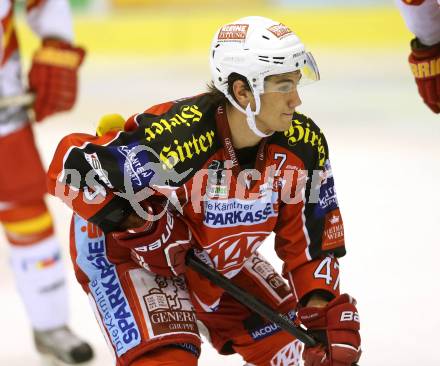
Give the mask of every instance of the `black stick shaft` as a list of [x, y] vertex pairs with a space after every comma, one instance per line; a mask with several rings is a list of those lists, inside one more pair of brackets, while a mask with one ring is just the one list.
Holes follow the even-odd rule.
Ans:
[[187, 255], [187, 265], [198, 273], [210, 280], [213, 283], [226, 291], [238, 301], [247, 307], [260, 315], [276, 324], [281, 328], [295, 337], [307, 346], [312, 346], [316, 345], [316, 340], [306, 333], [306, 331], [296, 326], [290, 319], [274, 310], [236, 285], [219, 273], [201, 261], [191, 252]]
[[[279, 327], [295, 337], [307, 346], [312, 347], [317, 344], [316, 340], [308, 334], [306, 330], [297, 326], [288, 318], [274, 310], [241, 288], [209, 266], [196, 257], [192, 251], [189, 251], [186, 257], [186, 264], [195, 271], [208, 279], [214, 284], [223, 289], [243, 305], [267, 319], [278, 325]], [[352, 366], [358, 366], [358, 364], [352, 364]]]

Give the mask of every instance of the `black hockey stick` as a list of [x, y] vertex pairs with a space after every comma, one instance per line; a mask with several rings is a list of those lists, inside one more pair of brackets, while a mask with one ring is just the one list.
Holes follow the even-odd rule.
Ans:
[[[186, 264], [195, 271], [208, 279], [214, 284], [223, 289], [242, 304], [263, 317], [279, 326], [279, 327], [295, 337], [307, 346], [312, 347], [318, 343], [312, 336], [308, 334], [306, 329], [297, 326], [286, 316], [277, 312], [238, 286], [234, 284], [228, 279], [214, 269], [208, 266], [195, 256], [193, 251], [189, 251], [186, 257]], [[356, 363], [351, 366], [358, 366]]]
[[186, 258], [187, 265], [198, 273], [210, 280], [214, 284], [223, 289], [238, 301], [253, 311], [276, 324], [281, 328], [294, 336], [306, 345], [309, 346], [315, 346], [317, 342], [314, 338], [309, 335], [306, 330], [297, 326], [286, 316], [277, 312], [261, 301], [238, 286], [218, 272], [204, 263], [190, 251]]

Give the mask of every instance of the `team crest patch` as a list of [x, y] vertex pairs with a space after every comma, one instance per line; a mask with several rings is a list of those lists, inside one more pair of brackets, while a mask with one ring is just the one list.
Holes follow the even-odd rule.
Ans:
[[282, 38], [286, 36], [286, 35], [293, 34], [293, 32], [286, 26], [280, 23], [280, 24], [269, 27], [268, 30], [272, 33], [277, 37], [281, 39]]
[[218, 40], [243, 40], [246, 38], [247, 32], [249, 25], [247, 24], [230, 24], [222, 27], [218, 35]]
[[322, 239], [322, 248], [325, 250], [330, 250], [338, 247], [344, 244], [344, 231], [342, 218], [338, 208], [326, 214], [325, 219], [325, 224], [324, 231]]
[[270, 362], [270, 366], [298, 365], [299, 365], [301, 358], [302, 344], [299, 340], [294, 340], [288, 344], [278, 351], [276, 355], [272, 358]]
[[270, 232], [259, 232], [242, 232], [223, 237], [210, 245], [205, 247], [205, 251], [209, 256], [217, 271], [218, 271], [228, 278], [232, 278], [240, 271], [247, 261], [263, 242]]

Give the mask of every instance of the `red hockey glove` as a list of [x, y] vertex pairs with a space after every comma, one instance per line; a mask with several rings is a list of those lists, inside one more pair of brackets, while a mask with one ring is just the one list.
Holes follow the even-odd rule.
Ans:
[[32, 64], [29, 74], [29, 89], [35, 93], [35, 101], [33, 106], [35, 114], [36, 121], [41, 121], [46, 117], [58, 112], [70, 110], [73, 106], [75, 102], [77, 93], [77, 71], [83, 60], [85, 55], [85, 50], [79, 47], [74, 47], [65, 42], [58, 40], [44, 40], [41, 48], [37, 50], [33, 57]]
[[185, 272], [186, 267], [185, 262], [185, 258], [187, 251], [191, 248], [192, 236], [188, 227], [177, 212], [168, 210], [161, 204], [157, 202], [142, 204], [150, 216], [156, 215], [161, 217], [155, 221], [148, 220], [141, 226], [136, 228], [128, 229], [122, 232], [114, 232], [110, 234], [113, 239], [118, 245], [131, 249], [131, 258], [142, 267], [154, 273], [164, 276], [176, 276]]
[[303, 354], [303, 358], [305, 362], [305, 366], [350, 366], [354, 363], [358, 362], [361, 354], [360, 345], [361, 341], [359, 331], [360, 327], [359, 316], [355, 306], [356, 301], [347, 294], [343, 294], [335, 298], [324, 307], [320, 308], [316, 307], [305, 307], [298, 310], [298, 318], [307, 328], [317, 335], [324, 332], [324, 339], [320, 345], [313, 347], [305, 347]]
[[418, 90], [426, 105], [435, 113], [440, 113], [440, 43], [432, 46], [425, 46], [416, 38], [411, 41], [412, 52], [409, 57], [409, 63], [417, 84]]

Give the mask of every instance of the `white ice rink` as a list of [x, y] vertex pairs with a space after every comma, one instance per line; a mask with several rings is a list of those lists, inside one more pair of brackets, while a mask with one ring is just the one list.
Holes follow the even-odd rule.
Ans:
[[[362, 366], [440, 366], [439, 340], [440, 314], [438, 306], [440, 299], [440, 185], [440, 116], [430, 112], [420, 100], [406, 63], [407, 51], [403, 47], [401, 51], [352, 53], [314, 51], [323, 80], [300, 91], [304, 104], [298, 109], [314, 119], [327, 134], [340, 205], [344, 216], [348, 254], [342, 261], [342, 289], [357, 298], [362, 324], [363, 350]], [[99, 117], [104, 113], [119, 112], [126, 117], [157, 102], [198, 93], [208, 80], [208, 68], [203, 56], [189, 60], [172, 57], [154, 61], [89, 59], [83, 69], [80, 99], [75, 111], [52, 119], [36, 127], [38, 141], [46, 163], [50, 161], [57, 143], [65, 134], [75, 131], [92, 132]], [[38, 365], [24, 311], [14, 288], [8, 266], [8, 248], [5, 240], [1, 237], [0, 252], [0, 366]], [[109, 353], [84, 295], [74, 280], [67, 252], [69, 213], [68, 208], [54, 199], [50, 199], [58, 233], [63, 242], [71, 294], [69, 304], [72, 311], [71, 326], [95, 346], [96, 358], [92, 366], [111, 366]], [[240, 357], [220, 357], [205, 343], [200, 366], [244, 365]], [[262, 247], [265, 255], [280, 264], [272, 249], [272, 241], [268, 240]]]

